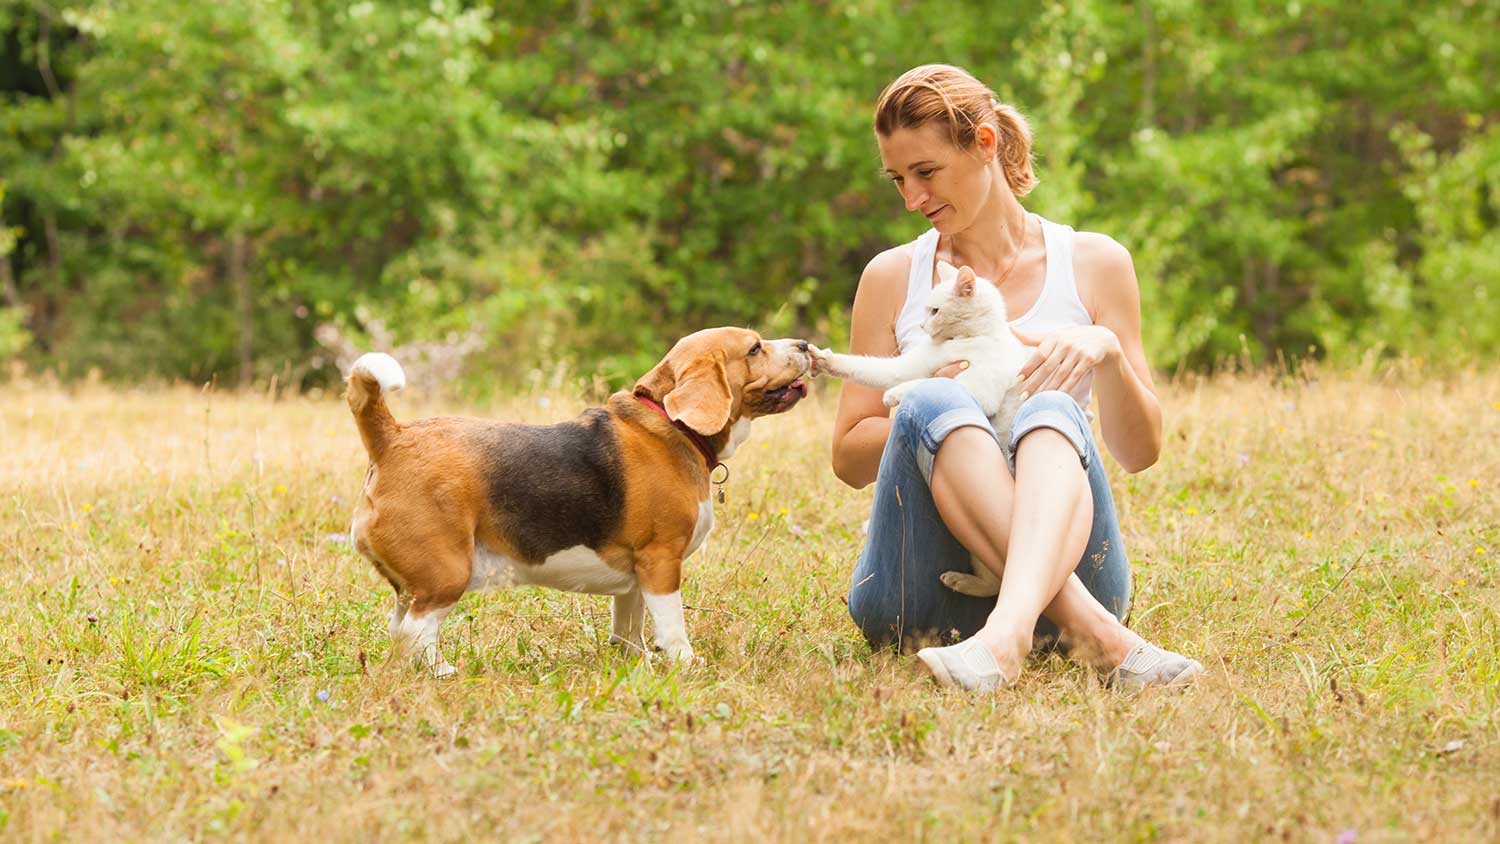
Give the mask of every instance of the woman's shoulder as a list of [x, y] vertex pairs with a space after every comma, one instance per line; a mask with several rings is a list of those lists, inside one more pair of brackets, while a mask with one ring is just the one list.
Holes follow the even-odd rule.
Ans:
[[866, 353], [877, 346], [895, 348], [894, 327], [901, 311], [905, 305], [913, 251], [911, 244], [904, 244], [883, 251], [872, 258], [863, 271], [855, 294], [851, 317], [852, 327], [857, 336], [876, 331], [885, 339], [877, 343], [872, 339], [873, 335], [866, 336], [859, 343]]
[[1074, 235], [1072, 261], [1080, 295], [1091, 313], [1098, 314], [1098, 304], [1113, 304], [1122, 297], [1133, 298], [1138, 294], [1138, 285], [1130, 252], [1110, 235], [1096, 232], [1078, 231]]
[[909, 243], [887, 249], [871, 258], [861, 275], [856, 293], [856, 302], [879, 303], [893, 310], [899, 310], [905, 300], [914, 247]]
[[870, 285], [882, 288], [898, 284], [903, 291], [909, 276], [914, 250], [913, 243], [906, 243], [886, 249], [869, 260], [861, 276], [860, 287]]

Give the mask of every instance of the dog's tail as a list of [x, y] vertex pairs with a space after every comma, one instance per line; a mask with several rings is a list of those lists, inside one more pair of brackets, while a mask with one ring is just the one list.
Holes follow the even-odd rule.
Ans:
[[402, 390], [406, 382], [404, 371], [395, 359], [385, 353], [366, 353], [356, 360], [349, 375], [346, 398], [367, 451], [372, 461], [380, 457], [397, 431], [397, 423], [385, 403], [385, 392]]

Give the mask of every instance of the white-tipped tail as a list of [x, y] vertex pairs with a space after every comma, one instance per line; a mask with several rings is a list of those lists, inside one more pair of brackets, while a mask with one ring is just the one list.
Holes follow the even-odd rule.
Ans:
[[350, 374], [364, 372], [375, 378], [383, 392], [394, 392], [402, 389], [406, 383], [404, 371], [397, 361], [386, 353], [366, 353], [356, 360]]

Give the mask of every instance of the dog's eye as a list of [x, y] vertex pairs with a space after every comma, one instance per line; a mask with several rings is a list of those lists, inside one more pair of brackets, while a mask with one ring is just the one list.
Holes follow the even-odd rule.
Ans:
[[758, 342], [752, 346], [748, 352], [748, 356], [754, 356], [759, 354], [761, 350], [761, 343]]
[[938, 314], [939, 309], [935, 307], [930, 307], [932, 308], [928, 308], [928, 312], [929, 316]]

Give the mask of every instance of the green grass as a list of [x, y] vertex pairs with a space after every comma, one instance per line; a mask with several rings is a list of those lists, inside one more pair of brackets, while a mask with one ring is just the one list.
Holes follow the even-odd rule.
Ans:
[[[343, 540], [364, 457], [346, 410], [334, 399], [10, 384], [0, 419], [0, 836], [6, 840], [835, 841], [1333, 841], [1352, 829], [1358, 842], [1496, 840], [1500, 821], [1500, 376], [1467, 373], [1431, 380], [1411, 366], [1401, 371], [1182, 381], [1164, 388], [1168, 446], [1161, 464], [1138, 476], [1112, 475], [1136, 575], [1133, 627], [1152, 640], [1202, 659], [1210, 672], [1189, 691], [1126, 696], [1102, 688], [1096, 676], [1057, 656], [1035, 656], [1017, 687], [983, 699], [935, 690], [903, 656], [868, 652], [842, 604], [871, 493], [843, 488], [826, 467], [832, 393], [758, 427], [737, 457], [714, 535], [686, 568], [687, 631], [707, 664], [689, 672], [637, 661], [607, 646], [609, 599], [530, 589], [465, 597], [445, 626], [445, 652], [460, 674], [442, 683], [387, 657], [388, 588]], [[538, 422], [569, 417], [584, 404], [578, 397], [532, 395], [481, 408], [410, 396], [394, 400], [400, 418], [463, 410]]]

